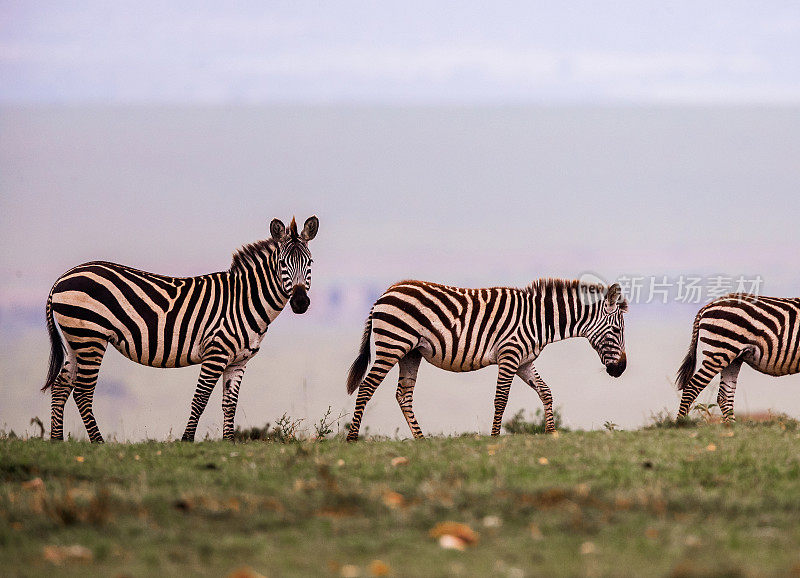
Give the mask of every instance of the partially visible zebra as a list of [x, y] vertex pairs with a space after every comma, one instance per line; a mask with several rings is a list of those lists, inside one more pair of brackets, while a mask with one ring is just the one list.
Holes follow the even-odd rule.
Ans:
[[[390, 369], [399, 363], [399, 378], [396, 397], [414, 438], [424, 437], [412, 411], [412, 397], [419, 365], [423, 358], [437, 367], [455, 372], [470, 371], [497, 364], [499, 370], [494, 404], [495, 410], [491, 433], [498, 436], [513, 377], [518, 375], [537, 392], [544, 406], [547, 432], [555, 431], [551, 391], [534, 368], [533, 362], [547, 343], [571, 337], [586, 337], [597, 352], [609, 375], [619, 377], [626, 368], [623, 326], [623, 315], [629, 308], [617, 283], [606, 289], [603, 285], [582, 283], [576, 280], [541, 279], [524, 288], [499, 287], [479, 289], [468, 289], [418, 281], [403, 281], [391, 286], [375, 303], [366, 321], [359, 354], [348, 373], [347, 390], [351, 395], [358, 388], [355, 408], [347, 439], [354, 442], [357, 438], [365, 406]], [[375, 335], [375, 358], [366, 377], [370, 354], [370, 340]]]
[[[743, 362], [762, 373], [774, 376], [782, 376], [800, 372], [800, 298], [779, 298], [758, 296], [749, 294], [731, 294], [715, 300], [702, 307], [695, 317], [689, 350], [678, 372], [676, 383], [682, 394], [678, 414], [679, 418], [685, 416], [699, 394], [717, 374], [722, 374], [717, 400], [725, 422], [735, 421], [733, 402], [739, 372]], [[697, 370], [698, 341], [702, 344], [700, 366]]]
[[247, 361], [256, 354], [269, 325], [289, 302], [294, 313], [303, 313], [308, 309], [312, 259], [307, 243], [317, 235], [318, 219], [312, 215], [299, 233], [294, 218], [288, 228], [277, 218], [270, 223], [271, 238], [245, 246], [235, 253], [229, 270], [196, 277], [182, 278], [159, 275], [108, 262], [90, 262], [71, 269], [57, 280], [48, 296], [46, 314], [51, 346], [49, 373], [43, 391], [52, 388], [51, 440], [63, 440], [63, 408], [72, 391], [91, 442], [103, 441], [92, 411], [92, 401], [101, 361], [109, 343], [131, 360], [153, 367], [178, 367], [201, 364], [201, 370], [183, 440], [192, 442], [201, 415], [219, 377], [223, 382], [223, 437], [232, 441], [234, 417], [240, 385]]

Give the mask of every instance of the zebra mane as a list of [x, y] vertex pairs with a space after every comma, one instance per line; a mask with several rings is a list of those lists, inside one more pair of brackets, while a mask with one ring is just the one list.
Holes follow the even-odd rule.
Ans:
[[538, 294], [549, 289], [556, 291], [563, 289], [571, 291], [583, 291], [591, 293], [596, 293], [600, 296], [604, 295], [608, 288], [599, 283], [590, 283], [581, 281], [577, 279], [543, 278], [534, 281], [527, 286], [526, 290], [533, 294]]
[[266, 257], [278, 248], [277, 242], [271, 239], [262, 240], [249, 244], [243, 246], [233, 254], [231, 266], [229, 270], [232, 272], [239, 271], [243, 271], [248, 263], [256, 263], [262, 255]]

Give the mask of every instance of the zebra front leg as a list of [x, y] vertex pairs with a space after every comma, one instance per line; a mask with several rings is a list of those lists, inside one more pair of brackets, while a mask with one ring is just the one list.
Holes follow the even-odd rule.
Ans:
[[91, 442], [100, 443], [104, 442], [93, 413], [93, 397], [101, 364], [106, 348], [106, 343], [93, 343], [90, 347], [83, 349], [77, 354], [76, 371], [74, 382], [73, 395]]
[[720, 353], [707, 353], [700, 367], [695, 373], [689, 382], [683, 389], [677, 419], [685, 417], [688, 413], [691, 406], [701, 392], [720, 371], [731, 363], [733, 359], [732, 355], [728, 356]]
[[399, 361], [399, 374], [398, 385], [396, 393], [396, 398], [407, 422], [414, 438], [419, 439], [424, 437], [421, 429], [416, 419], [412, 409], [413, 397], [413, 391], [417, 377], [418, 369], [422, 359], [422, 354], [417, 350], [413, 350]]
[[543, 405], [545, 420], [545, 433], [552, 433], [556, 431], [553, 409], [553, 399], [550, 389], [539, 375], [532, 362], [520, 367], [517, 373], [527, 384], [537, 392]]
[[722, 413], [724, 422], [729, 423], [735, 422], [734, 407], [734, 396], [739, 372], [743, 361], [740, 359], [736, 359], [721, 372], [721, 378], [717, 400], [718, 405]]
[[494, 404], [495, 410], [491, 433], [492, 436], [499, 436], [502, 424], [502, 419], [507, 403], [511, 384], [518, 367], [516, 359], [508, 358], [507, 359], [498, 361], [498, 374]]
[[185, 430], [182, 437], [182, 441], [194, 441], [194, 439], [199, 419], [205, 408], [211, 393], [216, 383], [222, 374], [227, 364], [227, 360], [221, 356], [213, 356], [204, 360], [201, 366], [201, 370], [194, 396], [192, 401], [190, 416]]
[[233, 441], [234, 439], [234, 418], [237, 406], [240, 386], [245, 369], [245, 363], [237, 363], [229, 366], [225, 369], [222, 376], [223, 384], [223, 397], [222, 401], [223, 415], [223, 439]]

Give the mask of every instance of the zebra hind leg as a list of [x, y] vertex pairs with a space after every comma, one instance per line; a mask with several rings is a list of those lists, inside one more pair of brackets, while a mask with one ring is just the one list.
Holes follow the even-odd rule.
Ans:
[[407, 351], [390, 350], [386, 350], [376, 347], [376, 357], [371, 368], [359, 386], [356, 401], [356, 403], [346, 440], [351, 442], [358, 440], [360, 426], [366, 404], [371, 398], [379, 384], [381, 383], [391, 368], [403, 357], [407, 354]]
[[77, 358], [77, 365], [74, 383], [73, 395], [91, 442], [100, 443], [104, 442], [93, 413], [93, 397], [97, 381], [99, 370], [106, 348], [107, 344], [97, 342], [76, 352]]
[[742, 365], [742, 359], [736, 359], [721, 372], [721, 378], [717, 400], [721, 412], [725, 423], [730, 423], [735, 422], [734, 407], [734, 396], [737, 383], [738, 375]]
[[424, 437], [421, 429], [414, 415], [412, 406], [413, 400], [413, 391], [416, 381], [419, 366], [422, 359], [422, 354], [417, 350], [413, 350], [399, 361], [399, 374], [398, 385], [396, 395], [397, 400], [414, 438], [419, 439]]
[[693, 403], [701, 392], [722, 369], [729, 366], [735, 357], [727, 352], [707, 353], [700, 367], [692, 377], [688, 384], [684, 387], [680, 403], [678, 414], [678, 419], [684, 418], [688, 413]]
[[65, 405], [69, 397], [72, 392], [74, 376], [71, 367], [74, 367], [74, 361], [67, 360], [62, 368], [56, 380], [51, 387], [51, 422], [50, 441], [63, 441], [63, 421]]

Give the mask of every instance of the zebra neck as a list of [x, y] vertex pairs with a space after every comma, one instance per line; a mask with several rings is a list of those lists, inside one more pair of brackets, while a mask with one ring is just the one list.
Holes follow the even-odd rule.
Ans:
[[240, 310], [253, 330], [263, 334], [270, 323], [274, 320], [287, 304], [290, 296], [283, 288], [274, 253], [262, 262], [256, 263], [252, 262], [232, 273], [236, 279], [234, 294]]
[[597, 306], [587, 303], [582, 299], [580, 287], [575, 287], [566, 285], [545, 287], [529, 293], [532, 324], [532, 330], [536, 336], [536, 342], [542, 346], [547, 344], [565, 339], [577, 337], [586, 337], [586, 332], [597, 313]]

